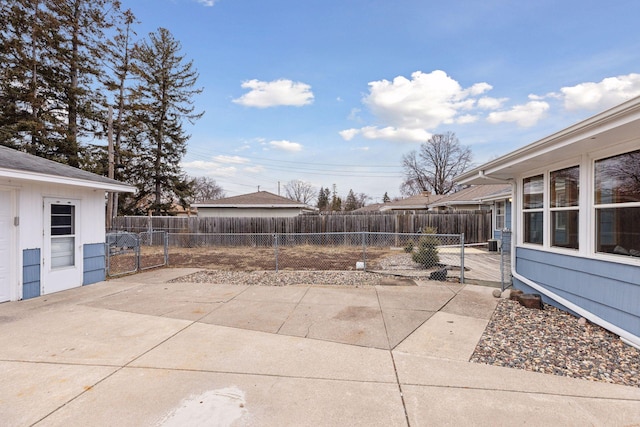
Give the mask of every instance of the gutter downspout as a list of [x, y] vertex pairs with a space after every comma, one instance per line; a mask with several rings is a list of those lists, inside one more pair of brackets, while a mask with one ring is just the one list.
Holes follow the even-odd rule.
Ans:
[[512, 276], [545, 295], [588, 320], [618, 335], [623, 342], [640, 350], [640, 338], [614, 325], [594, 314], [580, 307], [560, 296], [544, 288], [538, 284], [523, 276], [516, 272], [514, 267], [512, 267], [511, 272]]

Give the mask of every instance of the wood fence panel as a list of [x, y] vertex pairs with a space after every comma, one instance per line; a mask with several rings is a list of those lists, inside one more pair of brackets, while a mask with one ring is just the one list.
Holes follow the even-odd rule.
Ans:
[[114, 231], [119, 230], [137, 233], [153, 230], [174, 233], [213, 234], [239, 233], [243, 234], [282, 233], [294, 234], [305, 233], [343, 233], [366, 232], [393, 233], [416, 233], [427, 227], [435, 228], [439, 234], [465, 234], [466, 243], [483, 243], [492, 237], [491, 220], [491, 212], [475, 211], [474, 212], [422, 213], [373, 214], [363, 215], [338, 214], [308, 215], [293, 217], [258, 218], [180, 217], [119, 217], [114, 219]]

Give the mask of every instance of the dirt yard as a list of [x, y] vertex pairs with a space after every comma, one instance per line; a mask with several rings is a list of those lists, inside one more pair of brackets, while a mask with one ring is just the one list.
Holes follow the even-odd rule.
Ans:
[[[275, 270], [276, 262], [274, 247], [219, 247], [187, 248], [169, 247], [169, 266], [174, 267], [190, 267], [220, 270], [240, 270], [244, 271]], [[349, 246], [339, 246], [329, 247], [305, 245], [288, 248], [284, 247], [278, 248], [278, 269], [287, 270], [355, 270], [357, 262], [363, 261], [363, 252], [361, 247]], [[387, 256], [399, 252], [388, 248], [374, 248], [368, 247], [366, 253], [367, 269], [376, 269], [379, 261]], [[162, 248], [154, 247], [141, 247], [141, 267], [162, 264]], [[120, 262], [117, 256], [112, 258], [112, 265], [119, 262], [126, 264], [125, 258], [131, 255], [123, 255]]]

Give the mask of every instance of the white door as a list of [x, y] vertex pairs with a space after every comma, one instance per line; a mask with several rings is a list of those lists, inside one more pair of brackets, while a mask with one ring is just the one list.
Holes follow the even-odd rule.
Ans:
[[42, 295], [77, 287], [82, 285], [82, 247], [79, 232], [78, 222], [80, 202], [75, 200], [52, 198], [46, 198], [44, 205], [44, 233], [43, 256]]
[[15, 263], [15, 242], [14, 237], [15, 233], [13, 220], [14, 216], [13, 197], [12, 191], [0, 189], [0, 302], [11, 300], [11, 287], [13, 286], [15, 278], [15, 271], [13, 271]]

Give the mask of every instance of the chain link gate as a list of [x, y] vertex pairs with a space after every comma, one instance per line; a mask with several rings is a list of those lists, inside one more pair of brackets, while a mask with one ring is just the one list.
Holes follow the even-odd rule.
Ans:
[[133, 273], [144, 270], [163, 266], [168, 264], [168, 233], [161, 231], [153, 231], [136, 234], [127, 232], [114, 232], [106, 234], [106, 252], [107, 256], [106, 269], [107, 276], [112, 277]]

